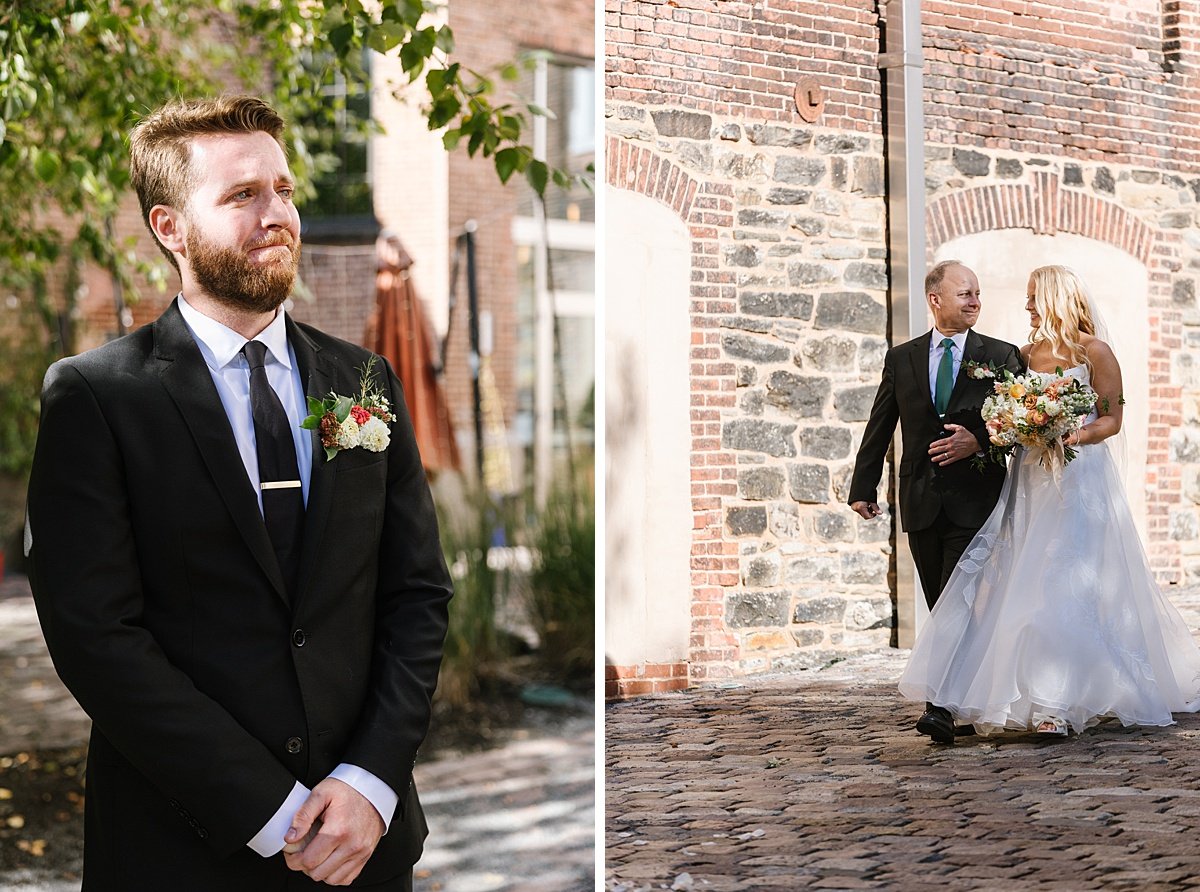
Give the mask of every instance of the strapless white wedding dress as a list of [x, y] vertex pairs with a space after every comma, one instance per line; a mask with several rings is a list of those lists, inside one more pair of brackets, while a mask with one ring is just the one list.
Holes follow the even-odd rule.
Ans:
[[[1151, 573], [1114, 463], [1105, 444], [1082, 446], [1057, 483], [1032, 452], [1016, 449], [996, 508], [967, 549], [917, 639], [898, 686], [904, 697], [947, 707], [959, 724], [972, 723], [979, 734], [1035, 727], [1047, 715], [1063, 719], [1076, 732], [1112, 716], [1126, 725], [1169, 725], [1174, 712], [1200, 711], [1200, 652], [1180, 614], [1164, 596]], [[1089, 384], [1086, 366], [1065, 372]]]

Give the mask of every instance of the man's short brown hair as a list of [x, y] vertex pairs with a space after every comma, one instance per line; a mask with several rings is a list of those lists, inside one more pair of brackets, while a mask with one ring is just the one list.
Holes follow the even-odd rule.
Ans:
[[[144, 222], [154, 237], [148, 214], [158, 204], [182, 210], [186, 205], [195, 186], [195, 174], [191, 166], [191, 139], [203, 135], [266, 132], [285, 149], [281, 136], [285, 126], [284, 120], [265, 102], [250, 96], [225, 96], [213, 99], [176, 100], [149, 114], [134, 127], [130, 137], [130, 178], [138, 197]], [[178, 271], [178, 266], [174, 257], [155, 237], [155, 242]]]

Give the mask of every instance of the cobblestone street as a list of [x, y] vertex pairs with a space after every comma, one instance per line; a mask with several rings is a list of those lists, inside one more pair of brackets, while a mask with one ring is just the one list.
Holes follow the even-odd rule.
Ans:
[[[1200, 886], [1200, 715], [1179, 715], [1177, 725], [1166, 728], [1123, 728], [1113, 721], [1066, 740], [1012, 732], [1000, 738], [962, 737], [951, 747], [935, 745], [912, 728], [920, 707], [901, 698], [894, 688], [908, 651], [889, 651], [794, 675], [756, 678], [613, 704], [606, 709], [606, 886], [611, 892], [641, 890], [929, 889], [979, 890], [1024, 888], [1166, 890]], [[1200, 629], [1200, 591], [1170, 592], [1192, 629]]]

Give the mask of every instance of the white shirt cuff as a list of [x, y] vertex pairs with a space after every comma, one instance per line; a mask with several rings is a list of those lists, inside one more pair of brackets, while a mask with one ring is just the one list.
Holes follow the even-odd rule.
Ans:
[[310, 792], [307, 787], [297, 781], [288, 797], [266, 824], [246, 845], [265, 858], [270, 857], [281, 851], [285, 844], [285, 835], [290, 828], [295, 814], [308, 797]]
[[398, 796], [389, 785], [370, 772], [357, 766], [342, 762], [328, 775], [345, 783], [353, 788], [368, 800], [379, 814], [384, 824], [384, 834], [385, 836], [398, 803]]

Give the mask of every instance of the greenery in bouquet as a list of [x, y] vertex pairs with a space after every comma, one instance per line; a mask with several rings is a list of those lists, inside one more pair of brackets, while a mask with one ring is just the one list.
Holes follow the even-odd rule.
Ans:
[[1017, 445], [1039, 452], [1040, 464], [1051, 469], [1059, 469], [1076, 457], [1077, 452], [1062, 441], [1066, 436], [1080, 428], [1084, 418], [1097, 403], [1097, 394], [1091, 387], [1057, 368], [1053, 378], [1033, 371], [1018, 376], [1006, 369], [1000, 371], [993, 386], [994, 393], [986, 399], [982, 408], [982, 415], [992, 444], [986, 456], [976, 460], [980, 463], [991, 461], [1002, 463]]

